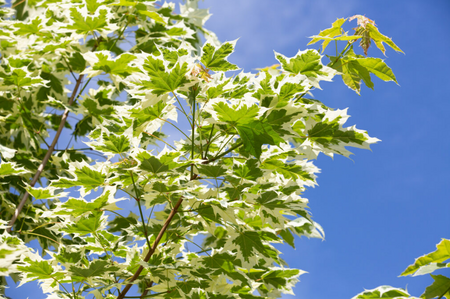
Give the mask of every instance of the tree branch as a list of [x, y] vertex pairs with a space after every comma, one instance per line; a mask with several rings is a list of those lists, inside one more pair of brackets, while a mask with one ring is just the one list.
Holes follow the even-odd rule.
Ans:
[[147, 285], [146, 289], [145, 289], [140, 298], [143, 299], [141, 298], [146, 298], [147, 295], [149, 291], [149, 288], [151, 288], [153, 284], [153, 281], [150, 281]]
[[243, 142], [239, 142], [237, 143], [229, 149], [221, 154], [218, 155], [213, 158], [210, 159], [203, 162], [202, 164], [208, 164], [215, 161], [220, 158], [231, 152], [237, 148], [243, 145]]
[[[151, 248], [147, 254], [144, 259], [144, 262], [148, 262], [148, 261], [151, 257], [155, 251], [164, 234], [171, 222], [178, 209], [183, 201], [183, 197], [180, 197], [180, 198], [174, 207], [171, 211], [164, 225], [155, 240]], [[129, 279], [130, 283], [128, 283], [120, 294], [117, 298], [118, 299], [124, 299], [126, 294], [132, 286], [132, 282], [137, 279], [144, 268], [143, 266], [139, 266], [139, 267], [133, 276]]]
[[[61, 119], [60, 125], [52, 142], [43, 160], [39, 166], [37, 171], [33, 178], [32, 183], [31, 181], [30, 186], [34, 187], [45, 167], [52, 154], [60, 136], [66, 122], [70, 110], [66, 108]], [[16, 208], [14, 214], [11, 219], [8, 225], [7, 231], [11, 232], [13, 226], [24, 206], [30, 194], [26, 191], [22, 198], [20, 203]], [[77, 80], [73, 91], [69, 100], [69, 106], [71, 106], [77, 94], [79, 88], [84, 78], [84, 74], [81, 74]], [[98, 40], [92, 50], [93, 52], [97, 48], [100, 41]]]

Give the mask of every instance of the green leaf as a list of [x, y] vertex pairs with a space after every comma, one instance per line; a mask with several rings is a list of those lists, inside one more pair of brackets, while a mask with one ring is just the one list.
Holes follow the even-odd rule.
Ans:
[[88, 268], [82, 268], [74, 266], [71, 266], [70, 269], [71, 273], [76, 276], [84, 278], [96, 277], [100, 277], [109, 272], [114, 272], [120, 270], [119, 268], [114, 266], [110, 266], [111, 264], [109, 261], [97, 260], [91, 263], [90, 263]]
[[285, 269], [281, 270], [272, 270], [265, 273], [261, 276], [261, 278], [264, 282], [269, 284], [273, 286], [277, 289], [281, 289], [287, 285], [290, 280], [291, 279], [296, 277], [300, 274], [301, 274], [300, 270], [296, 269]]
[[358, 95], [360, 94], [361, 84], [361, 78], [358, 74], [357, 72], [351, 64], [350, 67], [347, 63], [355, 59], [346, 60], [344, 59], [337, 59], [337, 57], [335, 57], [331, 56], [330, 59], [333, 63], [329, 66], [341, 73], [341, 76], [345, 85], [346, 85], [351, 89], [355, 91]]
[[298, 179], [314, 181], [314, 179], [309, 172], [303, 170], [303, 167], [300, 165], [284, 163], [283, 161], [273, 158], [266, 160], [261, 164], [261, 168], [274, 170], [279, 173], [283, 175], [286, 179], [290, 179], [294, 180]]
[[238, 68], [236, 65], [232, 64], [227, 61], [227, 57], [234, 51], [234, 42], [226, 42], [217, 49], [215, 47], [208, 43], [203, 46], [201, 60], [205, 67], [211, 70], [216, 71], [222, 71], [237, 70]]
[[288, 114], [288, 111], [284, 109], [281, 109], [277, 110], [272, 110], [269, 115], [266, 116], [266, 120], [272, 127], [280, 136], [285, 135], [290, 135], [291, 133], [282, 127], [286, 124], [291, 124], [293, 121], [294, 117], [298, 117], [299, 112]]
[[[438, 264], [443, 262], [450, 258], [450, 239], [443, 239], [440, 243], [436, 245], [436, 251], [427, 254], [420, 257], [415, 260], [415, 263], [407, 267], [407, 269], [399, 276], [413, 275], [411, 276], [421, 275], [433, 272], [435, 269], [439, 268]], [[427, 266], [435, 264], [435, 267], [427, 267]], [[448, 264], [442, 266], [448, 267]]]
[[274, 191], [269, 191], [261, 194], [261, 196], [256, 199], [256, 203], [257, 202], [266, 208], [270, 210], [281, 209], [287, 209], [288, 207], [285, 201], [278, 199], [278, 194]]
[[93, 70], [101, 70], [105, 72], [112, 75], [118, 75], [124, 77], [129, 76], [131, 73], [140, 71], [138, 68], [129, 66], [130, 62], [137, 58], [135, 55], [125, 53], [119, 56], [113, 60], [108, 60], [108, 55], [101, 53], [96, 53], [97, 58], [100, 60], [93, 65]]
[[200, 174], [204, 175], [207, 177], [213, 177], [215, 178], [223, 176], [226, 172], [226, 169], [220, 166], [208, 165], [201, 165], [197, 166], [198, 169]]
[[289, 229], [284, 229], [279, 232], [280, 235], [286, 243], [288, 243], [291, 247], [295, 248], [294, 236], [292, 234]]
[[395, 76], [392, 71], [386, 64], [382, 59], [378, 58], [366, 57], [368, 58], [361, 58], [357, 59], [357, 62], [362, 66], [382, 80], [385, 81], [393, 81], [397, 83], [398, 85], [398, 83]]
[[103, 4], [102, 1], [96, 0], [86, 0], [86, 6], [89, 13], [94, 14], [96, 12], [97, 8], [101, 6]]
[[220, 269], [224, 271], [226, 273], [234, 272], [235, 270], [236, 257], [233, 256], [228, 253], [217, 253], [213, 255], [211, 255], [202, 259], [201, 262], [207, 269]]
[[169, 169], [168, 165], [163, 164], [159, 159], [153, 156], [146, 152], [145, 152], [138, 154], [138, 158], [141, 162], [139, 168], [143, 170], [148, 171], [155, 174], [168, 171]]
[[275, 58], [279, 61], [281, 65], [284, 70], [293, 74], [302, 74], [308, 77], [316, 77], [319, 75], [326, 75], [326, 73], [322, 71], [323, 66], [321, 62], [321, 55], [315, 50], [307, 50], [305, 51], [299, 51], [296, 56], [291, 58], [287, 58], [282, 55], [275, 52]]
[[54, 198], [55, 196], [51, 191], [50, 189], [40, 188], [34, 188], [30, 186], [30, 187], [27, 188], [28, 193], [33, 197], [36, 199], [45, 199]]
[[446, 277], [442, 275], [435, 275], [431, 274], [431, 275], [434, 280], [434, 281], [431, 285], [427, 287], [425, 291], [421, 296], [421, 298], [426, 299], [430, 299], [438, 297], [441, 298], [444, 296], [448, 299], [450, 299], [450, 278]]
[[[167, 183], [157, 182], [155, 182], [152, 187], [152, 189], [161, 193], [168, 193], [176, 191], [180, 189], [177, 185], [167, 185]], [[164, 198], [164, 201], [168, 200], [166, 199], [168, 198]]]
[[96, 150], [106, 152], [110, 152], [116, 154], [120, 154], [126, 152], [130, 149], [130, 143], [128, 139], [125, 135], [121, 135], [117, 136], [117, 135], [111, 133], [110, 135], [104, 134], [102, 136], [102, 145], [97, 145], [93, 146]]
[[28, 24], [21, 23], [19, 22], [14, 24], [14, 27], [19, 28], [19, 29], [15, 31], [15, 34], [20, 35], [27, 35], [27, 36], [31, 34], [40, 34], [42, 29], [45, 27], [41, 24], [42, 20], [38, 17], [34, 19]]
[[86, 16], [86, 18], [75, 8], [71, 8], [70, 11], [71, 11], [70, 15], [74, 23], [71, 25], [66, 26], [66, 28], [76, 30], [77, 33], [82, 34], [88, 34], [94, 31], [98, 31], [106, 27], [108, 23], [106, 18], [107, 10], [100, 10], [99, 16], [97, 17]]
[[102, 222], [101, 216], [102, 214], [97, 212], [97, 213], [90, 214], [88, 217], [86, 217], [79, 219], [76, 223], [69, 225], [65, 228], [63, 230], [68, 233], [80, 234], [81, 235], [91, 234], [95, 233], [100, 229]]
[[152, 93], [158, 95], [162, 95], [169, 92], [174, 92], [178, 88], [189, 82], [185, 75], [188, 71], [188, 65], [185, 61], [182, 66], [178, 63], [167, 73], [163, 61], [149, 56], [144, 64], [144, 68], [148, 73], [151, 79], [150, 81], [142, 81], [141, 83], [144, 88], [152, 89]]
[[208, 99], [216, 98], [226, 92], [226, 90], [224, 90], [225, 85], [227, 85], [228, 84], [230, 80], [228, 80], [216, 86], [210, 86], [212, 87], [208, 88], [206, 92]]
[[331, 121], [325, 119], [315, 124], [311, 129], [307, 130], [307, 138], [312, 142], [320, 145], [341, 155], [349, 156], [350, 152], [346, 151], [345, 146], [363, 147], [369, 139], [367, 135], [353, 127], [343, 128], [339, 123], [340, 116]]
[[200, 281], [202, 282], [191, 280], [186, 280], [182, 281], [178, 281], [176, 284], [179, 290], [183, 292], [185, 294], [190, 294], [193, 289], [197, 289], [203, 287], [209, 287], [209, 283], [205, 281]]
[[44, 82], [42, 78], [38, 77], [30, 77], [30, 74], [25, 71], [22, 69], [14, 69], [11, 74], [12, 75], [7, 75], [1, 72], [0, 73], [0, 78], [4, 78], [3, 82], [1, 82], [5, 85], [9, 86], [24, 87], [40, 85], [43, 85]]
[[265, 72], [261, 74], [265, 74], [265, 78], [259, 82], [260, 86], [260, 87], [252, 96], [262, 101], [266, 96], [274, 95], [275, 93], [273, 90], [270, 82], [272, 77], [268, 71]]
[[1, 248], [0, 251], [0, 259], [5, 259], [8, 255], [12, 255], [10, 254], [16, 251], [13, 249], [5, 249]]
[[[347, 55], [341, 59], [331, 65], [334, 69], [340, 72], [343, 80], [346, 85], [351, 89], [360, 94], [361, 86], [361, 81], [364, 81], [367, 87], [373, 89], [373, 84], [371, 80], [370, 74], [370, 70], [360, 63], [361, 61], [370, 67], [371, 63], [362, 60], [366, 58], [360, 58], [352, 51], [354, 50], [349, 50]], [[335, 61], [337, 59], [334, 57], [330, 57], [331, 61]]]
[[87, 202], [83, 199], [79, 199], [71, 198], [65, 202], [61, 206], [62, 210], [54, 213], [57, 215], [72, 215], [76, 217], [80, 216], [87, 213], [99, 212], [102, 208], [108, 205], [108, 199], [110, 195], [110, 191], [107, 191], [102, 195], [97, 198], [91, 202]]
[[226, 122], [234, 126], [239, 125], [250, 123], [255, 121], [259, 110], [258, 106], [254, 105], [247, 107], [247, 105], [243, 105], [238, 111], [236, 106], [230, 107], [226, 103], [220, 102], [213, 105], [214, 109], [217, 113], [218, 117], [220, 121]]
[[271, 125], [266, 121], [262, 121], [256, 118], [259, 110], [258, 106], [254, 105], [250, 107], [243, 105], [240, 109], [236, 110], [235, 107], [231, 108], [223, 102], [219, 102], [213, 106], [218, 115], [219, 120], [226, 122], [234, 126], [238, 132], [243, 142], [245, 150], [256, 157], [259, 158], [262, 152], [261, 148], [263, 144], [277, 145], [285, 141], [273, 130]]
[[369, 71], [358, 62], [360, 61], [354, 60], [345, 60], [344, 63], [345, 64], [344, 68], [345, 72], [349, 72], [356, 75], [359, 79], [359, 81], [363, 81], [367, 87], [371, 88], [373, 90], [374, 85], [372, 83]]
[[237, 233], [240, 234], [231, 242], [236, 245], [240, 248], [240, 253], [245, 261], [249, 262], [251, 257], [258, 253], [268, 256], [267, 255], [265, 248], [258, 233], [254, 231], [242, 231]]
[[16, 268], [24, 273], [25, 273], [28, 278], [33, 278], [33, 280], [42, 279], [47, 279], [52, 278], [52, 275], [54, 271], [53, 267], [50, 265], [49, 261], [44, 260], [40, 261], [33, 261], [29, 258], [25, 258], [25, 263], [26, 262], [30, 265], [26, 266], [19, 266]]
[[286, 106], [288, 104], [289, 100], [292, 100], [294, 96], [295, 95], [304, 91], [306, 89], [300, 84], [291, 83], [287, 82], [281, 86], [280, 92], [278, 98], [278, 102], [276, 107], [279, 108]]
[[332, 23], [332, 27], [321, 31], [320, 32], [319, 34], [315, 36], [311, 36], [312, 40], [306, 45], [310, 45], [315, 43], [321, 40], [323, 40], [322, 47], [322, 52], [323, 52], [329, 43], [331, 41], [335, 39], [332, 39], [336, 36], [340, 35], [344, 32], [341, 28], [344, 23], [347, 19], [341, 18], [336, 20], [336, 21]]
[[243, 142], [245, 150], [259, 159], [262, 153], [261, 147], [265, 144], [274, 145], [278, 145], [286, 141], [280, 137], [267, 122], [255, 121], [250, 123], [242, 124], [237, 125], [236, 128]]
[[117, 3], [112, 3], [107, 5], [112, 6], [130, 6], [135, 7], [138, 3], [139, 5], [139, 2], [135, 2], [126, 0], [121, 0]]
[[234, 164], [233, 169], [233, 174], [240, 178], [249, 180], [256, 181], [256, 179], [263, 176], [263, 173], [259, 167], [257, 166], [258, 160], [254, 159], [250, 159], [245, 162], [245, 164], [241, 165]]
[[133, 125], [135, 129], [138, 128], [142, 127], [142, 128], [151, 121], [156, 119], [159, 118], [163, 118], [164, 112], [164, 110], [168, 105], [162, 101], [159, 101], [158, 103], [149, 107], [142, 109], [137, 108], [135, 109], [129, 110], [132, 112], [130, 116], [134, 120]]
[[370, 37], [375, 43], [378, 48], [385, 54], [385, 49], [383, 45], [384, 42], [388, 45], [393, 49], [398, 52], [404, 53], [392, 40], [379, 32], [377, 27], [372, 24], [368, 23], [366, 27], [369, 33]]
[[78, 251], [72, 252], [71, 252], [67, 249], [65, 247], [61, 247], [60, 253], [55, 255], [56, 260], [64, 264], [75, 264], [79, 262], [82, 258], [82, 253]]
[[0, 177], [2, 177], [12, 175], [17, 175], [21, 174], [28, 173], [31, 172], [27, 170], [22, 167], [18, 167], [16, 163], [12, 162], [6, 162], [8, 163], [2, 162], [0, 165]]
[[52, 182], [52, 186], [57, 187], [62, 187], [67, 188], [71, 187], [80, 186], [84, 188], [88, 191], [96, 188], [105, 184], [106, 175], [100, 172], [93, 170], [87, 166], [84, 166], [80, 169], [76, 169], [74, 172], [77, 178], [73, 180], [62, 178], [60, 180]]
[[371, 290], [367, 290], [359, 294], [352, 298], [353, 299], [373, 299], [377, 298], [392, 299], [402, 299], [411, 298], [407, 291], [403, 289], [390, 287], [391, 286], [381, 286], [379, 287]]
[[48, 84], [48, 87], [43, 86], [41, 89], [46, 89], [48, 93], [47, 95], [51, 93], [48, 91], [52, 90], [57, 93], [60, 94], [64, 93], [63, 92], [63, 87], [59, 78], [54, 75], [50, 73], [45, 72], [41, 72], [41, 77], [45, 80], [50, 81], [46, 84]]
[[167, 24], [161, 16], [161, 15], [156, 12], [152, 11], [150, 11], [138, 10], [138, 13], [149, 17], [155, 21], [165, 25], [167, 25]]

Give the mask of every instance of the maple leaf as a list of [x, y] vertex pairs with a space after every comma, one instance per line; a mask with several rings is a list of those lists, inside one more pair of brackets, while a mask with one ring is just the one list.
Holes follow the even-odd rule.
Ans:
[[362, 37], [359, 45], [363, 48], [365, 56], [367, 56], [367, 52], [371, 44], [371, 41], [374, 41], [377, 47], [385, 54], [385, 49], [383, 45], [383, 42], [389, 45], [390, 47], [399, 52], [403, 52], [391, 39], [385, 36], [379, 32], [374, 21], [364, 16], [360, 15], [355, 15], [351, 17], [350, 16], [349, 21], [357, 19], [357, 23], [358, 27], [354, 28], [356, 35], [361, 35]]
[[207, 68], [214, 71], [226, 71], [239, 69], [236, 65], [232, 64], [227, 61], [227, 57], [232, 53], [234, 49], [235, 41], [229, 42], [223, 44], [217, 49], [212, 45], [208, 43], [204, 45], [202, 51], [203, 53], [201, 57], [201, 61], [205, 66]]

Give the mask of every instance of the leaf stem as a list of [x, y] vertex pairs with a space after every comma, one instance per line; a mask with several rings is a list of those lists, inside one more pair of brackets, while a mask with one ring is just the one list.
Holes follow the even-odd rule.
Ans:
[[344, 55], [348, 48], [351, 44], [349, 43], [348, 42], [346, 46], [336, 58], [336, 59], [333, 63], [329, 64], [329, 67], [335, 66], [333, 65]]
[[233, 134], [226, 142], [221, 145], [218, 151], [219, 154], [222, 150], [223, 149], [224, 149], [229, 142], [233, 139], [235, 135]]
[[75, 299], [77, 297], [75, 292], [75, 288], [74, 283], [72, 278], [71, 282], [72, 286], [73, 298]]
[[210, 143], [211, 145], [211, 140], [214, 129], [215, 124], [212, 124], [212, 125], [209, 137], [207, 140], [207, 145], [205, 150], [204, 159], [207, 159], [207, 154], [209, 149]]
[[202, 163], [204, 164], [208, 164], [222, 157], [231, 152], [242, 145], [243, 145], [243, 143], [242, 141], [237, 143], [229, 149], [223, 153], [219, 155], [216, 155], [215, 157], [204, 162]]
[[[202, 133], [201, 129], [199, 129], [199, 137], [200, 141], [199, 145], [200, 153], [200, 157], [204, 157], [203, 156]], [[197, 120], [198, 125], [197, 123], [198, 128], [201, 128], [201, 112], [200, 114], [201, 109], [198, 103], [197, 102], [197, 106], [198, 116], [199, 116]]]
[[86, 148], [72, 149], [54, 149], [54, 151], [78, 151], [89, 150], [93, 150], [93, 149], [89, 147], [90, 148]]
[[19, 233], [24, 234], [29, 234], [34, 235], [45, 238], [51, 240], [51, 241], [56, 243], [60, 245], [62, 245], [61, 243], [53, 239], [52, 239], [49, 237], [39, 234], [26, 231], [19, 231]]
[[129, 171], [135, 191], [137, 201], [140, 214], [143, 227], [144, 231], [145, 238], [149, 249], [151, 248], [151, 244], [150, 243], [147, 229], [141, 205], [141, 196], [139, 192], [135, 183], [134, 176], [132, 171]]
[[[59, 285], [63, 287], [63, 288], [69, 296], [70, 294], [70, 293], [64, 286], [58, 279], [50, 275], [50, 277], [56, 281]], [[75, 299], [75, 297], [73, 298]]]
[[170, 124], [183, 134], [185, 137], [189, 139], [189, 136], [188, 136], [180, 129], [175, 125], [169, 121], [165, 119], [157, 117], [159, 118], [157, 119], [159, 119]]
[[121, 32], [119, 34], [117, 38], [114, 42], [112, 46], [110, 47], [109, 51], [111, 51], [115, 46], [117, 42], [117, 41], [121, 39], [121, 37], [125, 31], [128, 26], [128, 25], [130, 21], [127, 17], [127, 21]]
[[183, 113], [186, 117], [191, 126], [192, 126], [192, 124], [190, 119], [188, 115], [184, 109], [181, 103], [175, 93], [176, 92], [172, 92], [177, 101], [180, 106], [180, 109], [181, 107]]
[[[194, 159], [194, 144], [195, 138], [194, 140], [195, 130], [195, 113], [196, 107], [195, 102], [196, 98], [194, 96], [193, 98], [192, 111], [192, 115], [193, 119], [192, 120], [191, 145], [191, 154], [190, 158], [191, 160]], [[194, 164], [191, 164], [191, 175], [190, 179], [193, 180], [194, 176]]]
[[97, 238], [97, 240], [101, 246], [103, 250], [104, 251], [107, 258], [111, 259], [111, 257], [108, 253], [105, 247], [102, 243], [100, 238], [96, 232], [95, 232], [91, 235], [93, 235], [96, 240]]

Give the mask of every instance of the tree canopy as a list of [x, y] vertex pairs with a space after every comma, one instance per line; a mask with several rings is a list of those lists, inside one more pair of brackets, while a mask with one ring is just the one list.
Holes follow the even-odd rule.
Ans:
[[[304, 271], [289, 267], [273, 244], [285, 243], [295, 248], [294, 236], [323, 238], [324, 231], [311, 217], [307, 199], [301, 196], [305, 189], [315, 185], [318, 168], [312, 163], [320, 154], [350, 156], [350, 147], [366, 149], [379, 140], [347, 123], [347, 110], [332, 109], [313, 97], [311, 91], [339, 76], [350, 89], [360, 94], [362, 84], [373, 89], [372, 74], [384, 81], [398, 81], [382, 58], [368, 57], [367, 49], [373, 44], [385, 54], [385, 46], [401, 52], [391, 39], [379, 32], [373, 21], [361, 15], [338, 19], [330, 27], [311, 37], [310, 45], [321, 42], [321, 49], [301, 50], [291, 58], [276, 52], [277, 65], [260, 69], [259, 73], [245, 73], [228, 60], [237, 41], [220, 43], [214, 33], [203, 27], [210, 14], [191, 0], [180, 6], [180, 12], [175, 14], [175, 4], [154, 1], [96, 0], [31, 1], [17, 1], [1, 7], [0, 116], [0, 171], [1, 225], [0, 270], [3, 286], [8, 275], [22, 284], [37, 279], [48, 298], [136, 298], [131, 294], [139, 294], [140, 298], [276, 298], [289, 293]], [[324, 56], [323, 52], [330, 43], [336, 44], [336, 56]], [[382, 295], [392, 290], [382, 289], [358, 296]], [[36, 252], [29, 243], [32, 239], [39, 241], [40, 251]], [[354, 18], [358, 21], [355, 30], [345, 29]], [[176, 141], [168, 135], [177, 130], [182, 139]], [[76, 116], [75, 121], [68, 121], [68, 116]]]

